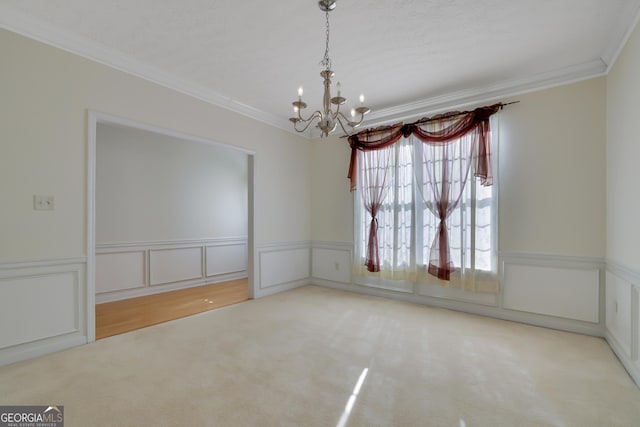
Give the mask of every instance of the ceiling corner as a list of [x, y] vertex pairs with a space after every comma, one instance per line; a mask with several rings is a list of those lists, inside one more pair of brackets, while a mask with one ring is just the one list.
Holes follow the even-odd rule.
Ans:
[[607, 47], [601, 57], [607, 68], [606, 73], [608, 74], [612, 68], [631, 35], [637, 26], [640, 19], [640, 1], [636, 1], [627, 8], [621, 14], [618, 24], [615, 26], [615, 30], [610, 39]]

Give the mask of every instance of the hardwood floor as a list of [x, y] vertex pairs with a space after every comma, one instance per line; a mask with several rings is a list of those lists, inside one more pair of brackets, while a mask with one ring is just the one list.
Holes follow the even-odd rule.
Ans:
[[100, 339], [195, 314], [248, 300], [248, 279], [242, 279], [173, 291], [96, 305], [96, 339]]

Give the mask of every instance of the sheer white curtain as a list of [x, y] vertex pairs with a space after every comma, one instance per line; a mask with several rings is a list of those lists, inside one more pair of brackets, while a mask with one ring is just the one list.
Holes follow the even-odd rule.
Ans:
[[[497, 246], [497, 178], [492, 186], [482, 186], [479, 179], [474, 177], [473, 165], [460, 152], [468, 141], [462, 141], [458, 144], [430, 146], [411, 136], [402, 139], [387, 149], [393, 150], [392, 163], [389, 167], [386, 196], [377, 212], [378, 233], [377, 238], [380, 261], [380, 273], [369, 273], [365, 266], [369, 222], [361, 200], [361, 192], [366, 190], [366, 184], [362, 180], [355, 196], [355, 231], [354, 274], [360, 278], [358, 282], [397, 289], [410, 289], [413, 283], [438, 284], [444, 286], [484, 292], [498, 292]], [[452, 184], [449, 190], [458, 203], [450, 203], [446, 222], [451, 268], [449, 280], [441, 280], [428, 273], [429, 263], [434, 243], [439, 241], [440, 216], [434, 202], [433, 191], [441, 182], [445, 165], [448, 169]], [[497, 153], [497, 123], [492, 123], [491, 141], [493, 152]], [[380, 156], [379, 150], [366, 153], [358, 153], [360, 170], [364, 164], [364, 156]], [[369, 165], [379, 160], [371, 157]], [[464, 190], [460, 187], [465, 180]], [[497, 120], [497, 115], [490, 120]]]
[[[381, 277], [395, 279], [405, 279], [407, 273], [413, 270], [415, 266], [413, 254], [415, 250], [412, 231], [414, 227], [413, 213], [414, 207], [413, 172], [410, 147], [404, 140], [381, 150], [357, 153], [360, 176], [374, 175], [378, 165], [388, 159], [385, 197], [377, 210], [377, 234], [378, 252], [380, 259], [380, 271], [377, 275]], [[354, 270], [356, 274], [368, 275], [367, 266], [368, 238], [369, 234], [368, 225], [368, 213], [362, 200], [369, 191], [368, 182], [359, 177], [360, 184], [355, 192], [356, 223], [355, 236], [356, 242], [354, 259], [358, 260], [354, 266]]]
[[380, 270], [380, 260], [378, 240], [378, 218], [380, 215], [381, 208], [392, 186], [393, 170], [396, 155], [393, 145], [389, 147], [374, 151], [359, 153], [359, 181], [362, 185], [360, 193], [362, 200], [362, 205], [369, 215], [370, 219], [367, 236], [367, 246], [365, 258], [365, 265], [368, 272], [376, 272]]

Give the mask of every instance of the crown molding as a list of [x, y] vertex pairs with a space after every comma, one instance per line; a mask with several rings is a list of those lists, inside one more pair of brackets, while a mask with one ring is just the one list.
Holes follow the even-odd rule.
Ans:
[[607, 66], [602, 60], [598, 59], [593, 61], [556, 70], [516, 79], [507, 80], [489, 85], [452, 92], [447, 94], [428, 98], [409, 103], [373, 111], [368, 116], [362, 127], [372, 127], [426, 115], [445, 109], [458, 108], [541, 90], [602, 76], [606, 74]]
[[637, 26], [640, 19], [640, 1], [636, 1], [634, 4], [630, 4], [620, 15], [620, 19], [614, 29], [615, 33], [611, 38], [609, 43], [602, 56], [603, 62], [607, 64], [607, 68], [606, 73], [608, 74], [614, 65], [633, 32]]
[[[124, 72], [253, 119], [308, 139], [318, 139], [319, 132], [308, 131], [302, 134], [295, 132], [288, 120], [240, 102], [215, 91], [165, 72], [136, 59], [100, 44], [13, 9], [5, 4], [0, 3], [0, 27]], [[531, 76], [508, 80], [488, 85], [465, 89], [404, 104], [372, 111], [360, 127], [362, 129], [423, 116], [447, 109], [459, 108], [549, 88], [606, 75], [634, 28], [640, 16], [640, 8], [637, 3], [624, 14], [625, 18], [635, 11], [635, 18], [630, 28], [625, 24], [629, 21], [620, 22], [621, 31], [613, 38], [609, 48], [601, 59]]]
[[229, 110], [283, 130], [291, 131], [290, 124], [288, 120], [245, 104], [203, 86], [178, 77], [89, 39], [70, 32], [28, 15], [15, 10], [5, 4], [0, 3], [0, 27], [13, 32], [121, 71], [225, 109]]

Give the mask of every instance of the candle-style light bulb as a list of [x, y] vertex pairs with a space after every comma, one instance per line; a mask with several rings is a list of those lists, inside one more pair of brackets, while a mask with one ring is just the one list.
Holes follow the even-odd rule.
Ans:
[[350, 113], [351, 113], [351, 117], [354, 118], [355, 118], [355, 112], [356, 114], [355, 108], [351, 108]]
[[364, 98], [365, 99], [363, 94], [360, 94], [360, 95], [359, 99], [361, 104], [365, 103], [364, 102]]
[[294, 106], [293, 108], [295, 113], [298, 113], [299, 109], [297, 106]]
[[336, 85], [337, 91], [337, 96], [340, 97], [341, 93], [341, 83], [339, 82], [338, 81]]
[[298, 89], [298, 96], [301, 97], [302, 97], [303, 93], [303, 88], [301, 85]]

